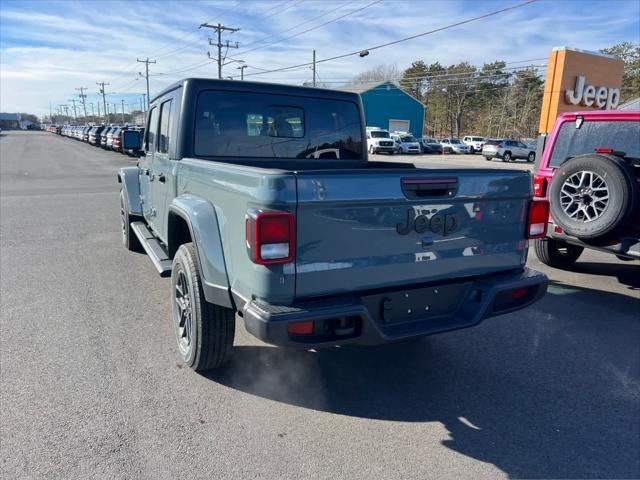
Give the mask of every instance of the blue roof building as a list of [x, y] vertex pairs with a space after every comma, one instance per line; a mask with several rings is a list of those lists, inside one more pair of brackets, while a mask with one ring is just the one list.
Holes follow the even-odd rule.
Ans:
[[344, 87], [341, 89], [352, 92], [359, 93], [362, 99], [367, 127], [377, 127], [391, 131], [403, 131], [410, 132], [416, 137], [420, 139], [423, 135], [425, 112], [425, 106], [418, 100], [401, 89], [392, 82], [383, 82], [373, 85], [369, 84]]

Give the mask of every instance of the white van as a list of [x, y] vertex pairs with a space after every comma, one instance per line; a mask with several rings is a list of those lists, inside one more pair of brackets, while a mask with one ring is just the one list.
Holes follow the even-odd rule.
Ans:
[[395, 153], [396, 149], [394, 142], [387, 130], [374, 127], [366, 127], [367, 141], [367, 146], [369, 154], [376, 154], [382, 152], [392, 155]]
[[419, 141], [411, 134], [407, 132], [392, 132], [391, 137], [395, 142], [395, 146], [399, 153], [408, 154], [421, 154], [421, 145]]

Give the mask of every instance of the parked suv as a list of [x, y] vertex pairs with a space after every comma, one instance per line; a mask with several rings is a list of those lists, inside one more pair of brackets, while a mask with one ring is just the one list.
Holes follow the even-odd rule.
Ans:
[[433, 138], [428, 138], [426, 137], [421, 140], [422, 152], [425, 153], [442, 153], [442, 146], [437, 140]]
[[466, 154], [470, 153], [470, 147], [462, 142], [457, 138], [445, 138], [440, 142], [446, 154], [447, 153]]
[[551, 208], [550, 222], [547, 237], [535, 241], [535, 252], [542, 262], [553, 267], [566, 268], [575, 262], [585, 248], [611, 253], [625, 260], [633, 259], [640, 260], [640, 111], [593, 111], [581, 113], [567, 113], [559, 117], [548, 139], [534, 179], [535, 197], [549, 200]]
[[484, 137], [474, 136], [465, 136], [462, 140], [464, 144], [468, 145], [470, 149], [470, 153], [473, 154], [477, 152], [481, 152], [484, 144], [486, 140]]
[[500, 158], [504, 162], [510, 162], [516, 159], [524, 159], [530, 163], [534, 163], [536, 156], [536, 151], [528, 147], [523, 143], [519, 141], [504, 139], [505, 140], [493, 141], [487, 141], [483, 147], [482, 154], [488, 162], [495, 158]]

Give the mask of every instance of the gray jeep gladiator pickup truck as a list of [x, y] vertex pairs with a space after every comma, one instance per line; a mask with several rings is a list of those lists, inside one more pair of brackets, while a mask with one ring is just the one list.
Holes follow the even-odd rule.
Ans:
[[308, 348], [344, 344], [377, 344], [472, 326], [486, 318], [526, 307], [545, 294], [547, 277], [526, 267], [528, 239], [545, 236], [549, 204], [534, 200], [531, 175], [522, 171], [478, 169], [418, 169], [412, 164], [373, 162], [367, 160], [365, 124], [359, 95], [340, 91], [260, 83], [187, 78], [167, 88], [152, 100], [142, 146], [137, 135], [124, 135], [125, 148], [141, 149], [138, 166], [120, 169], [122, 237], [126, 248], [146, 252], [160, 274], [171, 275], [172, 316], [180, 356], [187, 365], [201, 372], [222, 365], [232, 351], [236, 314], [251, 334], [270, 344]]

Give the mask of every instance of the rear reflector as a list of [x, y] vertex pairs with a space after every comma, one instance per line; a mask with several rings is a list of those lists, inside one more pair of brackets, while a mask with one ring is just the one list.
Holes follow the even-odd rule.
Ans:
[[288, 333], [294, 335], [312, 335], [314, 330], [314, 321], [303, 321], [301, 322], [293, 322], [288, 325], [287, 328]]
[[271, 212], [249, 211], [246, 221], [246, 243], [249, 256], [252, 261], [260, 265], [283, 263], [287, 263], [293, 260], [295, 249], [295, 220], [293, 214], [286, 212]]
[[534, 196], [538, 198], [544, 198], [546, 195], [547, 183], [547, 179], [544, 177], [536, 175], [534, 178]]
[[549, 212], [549, 202], [542, 200], [534, 200], [530, 202], [527, 226], [527, 233], [526, 237], [530, 239], [543, 238], [546, 236]]
[[515, 300], [521, 299], [522, 298], [526, 296], [530, 289], [522, 287], [524, 288], [519, 288], [512, 291], [511, 293], [511, 297]]

